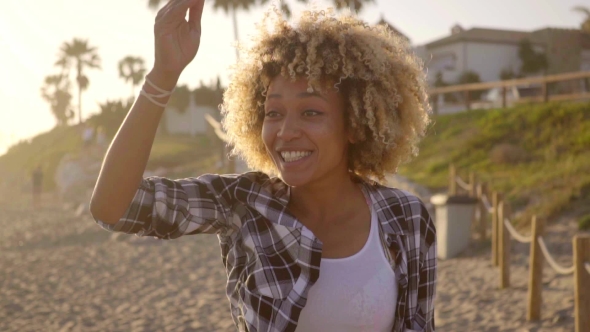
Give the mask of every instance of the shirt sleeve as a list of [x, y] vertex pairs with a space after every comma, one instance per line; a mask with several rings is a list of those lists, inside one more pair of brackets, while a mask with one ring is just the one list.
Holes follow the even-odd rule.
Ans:
[[107, 224], [95, 218], [98, 225], [109, 231], [120, 232], [145, 236], [151, 236], [163, 239], [173, 239], [185, 235], [202, 233], [215, 234], [227, 232], [234, 187], [236, 181], [236, 177], [225, 177], [217, 175], [204, 175], [196, 178], [174, 180], [158, 177], [151, 177], [143, 179], [123, 217], [114, 225]]
[[437, 271], [437, 251], [436, 234], [435, 225], [427, 211], [425, 212], [426, 216], [424, 239], [428, 249], [427, 249], [422, 262], [419, 274], [418, 293], [418, 311], [414, 322], [418, 325], [412, 327], [418, 331], [431, 332], [435, 332], [434, 304], [436, 293]]

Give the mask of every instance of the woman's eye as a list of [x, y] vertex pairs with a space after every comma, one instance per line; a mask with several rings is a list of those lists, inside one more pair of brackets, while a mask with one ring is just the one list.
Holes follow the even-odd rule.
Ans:
[[280, 114], [276, 111], [270, 110], [265, 113], [265, 117], [275, 117], [279, 115]]
[[306, 110], [305, 112], [304, 110], [304, 115], [307, 116], [316, 116], [321, 114], [321, 112], [314, 110]]

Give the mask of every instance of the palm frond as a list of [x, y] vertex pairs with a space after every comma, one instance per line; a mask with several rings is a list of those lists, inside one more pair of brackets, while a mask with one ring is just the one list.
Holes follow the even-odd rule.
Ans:
[[583, 13], [588, 17], [586, 18], [590, 18], [590, 9], [586, 7], [581, 6], [577, 6], [572, 9], [573, 11], [577, 11]]
[[148, 0], [148, 6], [150, 9], [157, 10], [160, 8], [161, 4], [161, 3], [165, 2], [162, 0]]

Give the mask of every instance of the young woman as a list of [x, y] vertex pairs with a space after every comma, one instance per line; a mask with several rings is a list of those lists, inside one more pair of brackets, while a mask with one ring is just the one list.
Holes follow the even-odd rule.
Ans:
[[374, 181], [396, 172], [398, 165], [412, 157], [429, 121], [429, 110], [423, 70], [407, 44], [384, 27], [372, 27], [350, 16], [337, 17], [323, 11], [306, 11], [295, 25], [290, 25], [276, 12], [268, 13], [251, 48], [242, 52], [225, 95], [222, 107], [225, 128], [236, 153], [242, 156], [256, 172], [233, 175], [204, 175], [194, 178], [175, 180], [157, 177], [142, 178], [158, 123], [169, 95], [184, 68], [193, 60], [199, 47], [204, 0], [172, 0], [158, 12], [155, 25], [155, 64], [140, 95], [121, 127], [107, 153], [91, 202], [91, 211], [98, 224], [109, 230], [168, 239], [199, 233], [218, 234], [228, 276], [227, 291], [233, 319], [239, 331], [434, 331], [434, 303], [436, 276], [436, 239], [434, 225], [423, 203], [407, 192], [383, 186]]

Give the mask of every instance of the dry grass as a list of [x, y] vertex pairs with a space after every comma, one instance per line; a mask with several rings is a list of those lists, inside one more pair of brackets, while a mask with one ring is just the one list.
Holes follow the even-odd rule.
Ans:
[[503, 193], [518, 214], [520, 220], [529, 220], [532, 214], [553, 218], [567, 211], [580, 201], [590, 202], [590, 103], [550, 103], [535, 105], [524, 105], [504, 110], [479, 110], [437, 117], [428, 135], [421, 145], [420, 156], [400, 169], [400, 174], [437, 191], [445, 191], [448, 181], [448, 166], [451, 162], [457, 164], [459, 175], [466, 179], [468, 170], [474, 170], [480, 180], [489, 184], [493, 190]]

